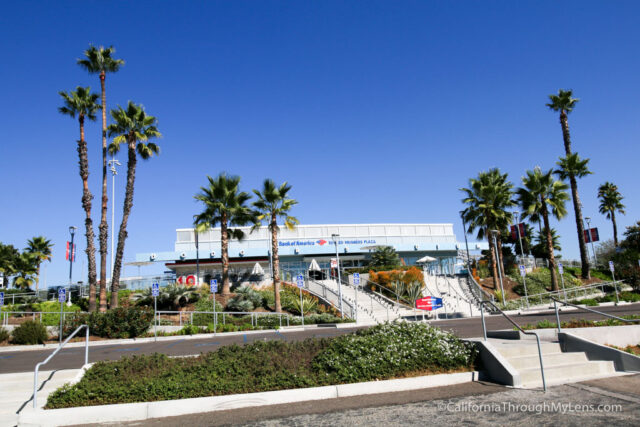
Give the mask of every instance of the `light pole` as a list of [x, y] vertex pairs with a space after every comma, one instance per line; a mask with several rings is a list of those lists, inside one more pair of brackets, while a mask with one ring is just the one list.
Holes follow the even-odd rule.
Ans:
[[522, 236], [521, 236], [519, 224], [520, 212], [516, 211], [514, 213], [516, 220], [516, 224], [515, 224], [519, 241], [521, 252], [521, 257], [524, 258], [524, 254], [522, 240]]
[[464, 211], [460, 211], [460, 215], [462, 220], [463, 226], [463, 232], [465, 240], [465, 245], [467, 253], [467, 266], [468, 274], [470, 275], [472, 274], [470, 264], [470, 255], [468, 245], [466, 230], [466, 224], [464, 218]]
[[72, 270], [73, 262], [75, 257], [74, 238], [75, 232], [77, 228], [75, 226], [71, 226], [70, 225], [69, 230], [71, 237], [69, 253], [70, 270], [69, 273], [69, 290], [68, 303], [70, 306], [71, 300], [71, 296], [72, 274]]
[[113, 280], [114, 256], [114, 237], [115, 235], [114, 230], [115, 208], [115, 177], [117, 174], [116, 166], [120, 166], [122, 164], [117, 160], [113, 159], [108, 162], [112, 176], [112, 207], [111, 211], [112, 215], [111, 228], [111, 281]]
[[506, 297], [504, 291], [502, 273], [499, 260], [497, 250], [498, 252], [498, 248], [496, 240], [496, 235], [498, 234], [498, 230], [489, 230], [492, 234], [495, 254], [496, 254], [496, 263], [499, 276], [503, 305], [506, 305]]
[[584, 218], [587, 223], [587, 231], [591, 245], [593, 254], [594, 262], [594, 267], [597, 268], [597, 259], [594, 247], [593, 240], [591, 232], [591, 228], [590, 223], [591, 218], [590, 217], [586, 217]]
[[336, 251], [337, 273], [337, 277], [339, 296], [339, 307], [341, 314], [342, 317], [344, 317], [343, 308], [341, 285], [340, 266], [338, 246], [338, 242], [337, 238], [339, 237], [339, 234], [332, 234], [331, 237], [334, 243]]

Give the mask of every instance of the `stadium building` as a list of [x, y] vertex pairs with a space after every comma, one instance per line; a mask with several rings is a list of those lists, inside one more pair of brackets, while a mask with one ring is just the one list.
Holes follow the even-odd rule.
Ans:
[[[465, 249], [465, 241], [458, 242], [453, 231], [453, 224], [362, 224], [300, 225], [291, 231], [281, 226], [278, 236], [278, 249], [281, 271], [293, 274], [299, 274], [309, 270], [313, 262], [314, 268], [329, 273], [331, 260], [338, 250], [341, 268], [367, 266], [372, 253], [379, 246], [389, 246], [394, 248], [405, 265], [413, 265], [423, 258], [431, 259], [427, 267], [450, 275], [465, 269], [462, 254]], [[136, 254], [136, 263], [161, 262], [174, 273], [178, 282], [192, 284], [196, 282], [195, 273], [199, 270], [200, 282], [208, 283], [211, 278], [221, 278], [221, 248], [220, 229], [216, 228], [200, 233], [196, 236], [193, 228], [176, 229], [176, 240], [173, 251]], [[259, 282], [270, 273], [271, 256], [271, 234], [266, 226], [252, 232], [250, 227], [238, 227], [246, 233], [243, 241], [231, 240], [229, 244], [230, 274], [232, 282]], [[474, 251], [487, 248], [486, 242], [469, 243], [469, 250]]]

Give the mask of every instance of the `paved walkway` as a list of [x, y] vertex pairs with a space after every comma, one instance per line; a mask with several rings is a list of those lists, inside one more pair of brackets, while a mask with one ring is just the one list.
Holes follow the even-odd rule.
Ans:
[[458, 425], [465, 424], [495, 426], [507, 425], [530, 426], [546, 425], [593, 426], [637, 425], [640, 418], [640, 375], [633, 375], [552, 387], [545, 393], [539, 390], [511, 389], [491, 384], [476, 383], [397, 393], [391, 393], [349, 398], [332, 399], [305, 403], [233, 410], [187, 416], [151, 420], [122, 425], [165, 426], [200, 425], [307, 426], [341, 426], [374, 425], [395, 426], [436, 424], [445, 425]]

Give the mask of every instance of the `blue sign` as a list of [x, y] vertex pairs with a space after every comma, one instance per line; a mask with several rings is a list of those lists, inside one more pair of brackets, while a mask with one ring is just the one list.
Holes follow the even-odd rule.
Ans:
[[440, 308], [442, 308], [443, 304], [442, 302], [442, 298], [436, 298], [432, 296], [427, 296], [416, 300], [416, 308], [421, 309], [427, 311], [431, 311]]
[[66, 301], [66, 290], [65, 288], [62, 288], [58, 289], [58, 300], [61, 304], [62, 303]]
[[152, 286], [152, 296], [154, 297], [158, 297], [159, 295], [159, 284], [157, 283], [153, 283]]
[[560, 275], [563, 275], [563, 265], [562, 263], [558, 263], [558, 268]]
[[354, 273], [353, 275], [353, 279], [354, 285], [359, 285], [360, 283], [360, 274], [358, 273]]
[[0, 306], [3, 306], [4, 304], [4, 292], [0, 292]]
[[[519, 270], [522, 277], [525, 277], [526, 275], [526, 270], [524, 265], [519, 265]], [[561, 269], [561, 264], [560, 267]]]
[[297, 276], [297, 285], [299, 288], [303, 288], [304, 286], [304, 276], [300, 274], [300, 275]]
[[210, 282], [210, 292], [212, 293], [216, 293], [217, 291], [217, 279], [211, 279]]
[[609, 261], [609, 268], [611, 272], [614, 272], [614, 263], [613, 261]]

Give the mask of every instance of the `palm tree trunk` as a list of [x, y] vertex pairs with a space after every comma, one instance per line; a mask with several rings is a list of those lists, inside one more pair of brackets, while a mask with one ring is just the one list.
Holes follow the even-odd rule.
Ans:
[[498, 275], [497, 266], [496, 255], [494, 247], [490, 233], [487, 233], [487, 237], [489, 245], [490, 251], [492, 269], [493, 285], [494, 289], [497, 290], [498, 288]]
[[553, 242], [549, 220], [547, 207], [546, 200], [542, 199], [542, 214], [544, 222], [547, 244], [547, 248], [549, 255], [549, 267], [551, 275], [552, 288], [553, 292], [558, 290], [558, 279], [556, 273], [555, 267], [556, 267], [554, 251], [553, 246]]
[[571, 192], [572, 194], [574, 210], [579, 239], [579, 245], [581, 261], [581, 275], [583, 279], [590, 279], [590, 269], [587, 248], [584, 233], [584, 226], [581, 203], [579, 198], [577, 186], [577, 181], [574, 175], [570, 175]]
[[617, 249], [618, 245], [617, 230], [617, 225], [615, 217], [615, 210], [612, 210], [611, 213], [611, 218], [613, 226], [614, 241], [614, 245]]
[[222, 273], [222, 279], [223, 283], [222, 290], [222, 295], [226, 295], [230, 294], [229, 267], [228, 245], [229, 245], [227, 222], [227, 215], [223, 212], [221, 216], [221, 251]]
[[[117, 304], [120, 276], [125, 243], [127, 236], [127, 226], [128, 220], [133, 204], [134, 185], [137, 160], [135, 148], [135, 137], [129, 136], [127, 175], [127, 179], [124, 204], [123, 211], [123, 215], [118, 236], [118, 241], [112, 278], [112, 302], [115, 298]], [[107, 311], [105, 303], [104, 310], [101, 303], [100, 311]], [[105, 293], [104, 300], [106, 302], [106, 288], [104, 288]], [[103, 290], [101, 286], [101, 295]]]
[[88, 272], [89, 294], [89, 311], [95, 311], [96, 307], [96, 274], [95, 247], [94, 243], [95, 239], [91, 214], [92, 201], [93, 197], [89, 189], [88, 182], [89, 170], [87, 150], [87, 145], [85, 140], [84, 125], [84, 116], [79, 116], [80, 134], [80, 139], [78, 142], [77, 150], [79, 157], [79, 162], [80, 174], [83, 185], [82, 205], [85, 212], [85, 234], [87, 241], [86, 253], [88, 258]]
[[506, 271], [504, 267], [503, 252], [502, 250], [501, 233], [498, 233], [498, 237], [496, 238], [498, 249], [498, 257], [499, 263], [503, 277], [506, 276]]
[[272, 242], [273, 276], [274, 297], [275, 303], [275, 309], [278, 313], [282, 311], [280, 293], [279, 259], [278, 251], [277, 232], [277, 227], [276, 218], [275, 214], [272, 214], [271, 223]]
[[[581, 275], [583, 279], [590, 279], [590, 270], [584, 234], [584, 227], [582, 215], [581, 204], [579, 198], [576, 179], [574, 175], [570, 173], [569, 176], [573, 201], [576, 222], [578, 235], [579, 246], [581, 261]], [[563, 109], [560, 114], [560, 119], [566, 156], [571, 155], [571, 142], [568, 121], [568, 117], [565, 111]]]
[[[106, 288], [107, 284], [106, 280], [107, 260], [108, 229], [107, 218], [107, 205], [108, 201], [107, 192], [107, 141], [106, 108], [105, 73], [103, 70], [100, 74], [102, 106], [102, 190], [101, 221], [99, 227], [100, 255], [100, 311], [105, 311], [107, 303], [106, 298]], [[112, 308], [117, 307], [117, 297], [115, 300], [115, 306], [112, 299]]]

